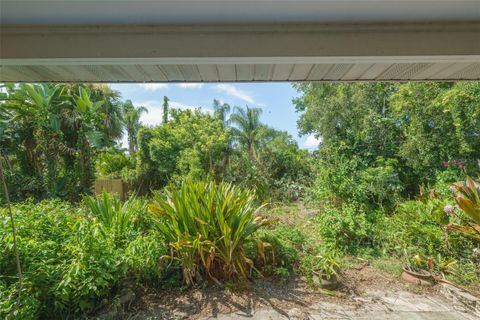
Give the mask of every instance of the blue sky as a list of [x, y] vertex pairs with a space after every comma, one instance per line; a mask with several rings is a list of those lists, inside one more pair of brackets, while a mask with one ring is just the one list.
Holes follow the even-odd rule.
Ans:
[[163, 96], [169, 96], [171, 107], [184, 108], [200, 108], [206, 112], [212, 112], [213, 99], [217, 99], [232, 106], [243, 106], [258, 107], [263, 108], [262, 121], [275, 129], [287, 131], [297, 140], [300, 147], [311, 150], [316, 148], [318, 141], [312, 136], [299, 137], [296, 122], [299, 116], [295, 111], [292, 99], [299, 95], [292, 87], [290, 83], [229, 83], [211, 84], [189, 83], [168, 84], [160, 83], [146, 83], [144, 84], [110, 84], [113, 89], [120, 91], [124, 100], [129, 99], [137, 106], [144, 106], [149, 110], [148, 114], [144, 114], [141, 119], [142, 123], [149, 125], [154, 125], [160, 123], [162, 118], [162, 106]]

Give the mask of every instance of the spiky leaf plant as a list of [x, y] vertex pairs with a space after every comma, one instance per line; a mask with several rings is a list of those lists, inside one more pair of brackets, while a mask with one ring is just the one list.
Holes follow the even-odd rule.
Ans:
[[145, 209], [145, 201], [132, 197], [123, 203], [113, 194], [104, 192], [96, 198], [91, 196], [86, 196], [84, 199], [85, 204], [99, 223], [100, 231], [105, 235], [111, 236], [117, 246], [123, 244], [128, 238], [128, 234], [132, 232], [138, 216]]
[[468, 217], [474, 222], [468, 221], [463, 225], [457, 224], [451, 224], [447, 225], [447, 230], [451, 230], [459, 232], [480, 242], [480, 182], [475, 181], [472, 177], [467, 177], [466, 182], [458, 182], [454, 184], [452, 188], [455, 195], [455, 199], [459, 208], [468, 215]]
[[183, 182], [179, 188], [171, 185], [166, 188], [164, 194], [155, 194], [153, 202], [148, 206], [155, 216], [156, 226], [165, 236], [171, 248], [171, 254], [163, 258], [179, 261], [182, 267], [184, 280], [188, 286], [205, 277], [214, 281], [244, 279], [248, 277], [254, 263], [246, 255], [244, 245], [251, 240], [255, 232], [260, 228], [273, 222], [258, 215], [261, 206], [256, 205], [254, 194], [227, 183], [197, 182], [187, 180]]

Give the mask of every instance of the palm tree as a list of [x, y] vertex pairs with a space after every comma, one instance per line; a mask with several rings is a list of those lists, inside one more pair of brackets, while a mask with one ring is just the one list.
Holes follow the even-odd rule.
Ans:
[[223, 123], [226, 123], [227, 114], [230, 112], [231, 108], [231, 107], [229, 104], [225, 103], [221, 104], [219, 100], [215, 99], [214, 98], [213, 103], [214, 113], [216, 117], [220, 119]]
[[137, 151], [137, 136], [138, 132], [141, 127], [140, 117], [144, 112], [148, 113], [148, 109], [144, 107], [135, 107], [129, 99], [123, 105], [123, 120], [126, 131], [127, 131], [128, 141], [129, 154], [132, 155]]
[[247, 151], [249, 158], [252, 159], [257, 157], [257, 151], [256, 151], [264, 126], [260, 121], [260, 116], [263, 111], [259, 108], [249, 108], [248, 106], [245, 108], [235, 107], [234, 113], [230, 116], [230, 120], [233, 125], [232, 130], [233, 135], [237, 140]]
[[122, 105], [120, 101], [120, 93], [117, 91], [113, 91], [108, 85], [102, 85], [96, 84], [91, 86], [91, 99], [94, 101], [104, 101], [99, 110], [101, 117], [101, 129], [103, 137], [102, 142], [103, 146], [112, 146], [115, 142], [117, 140], [121, 139], [123, 132], [122, 109]]

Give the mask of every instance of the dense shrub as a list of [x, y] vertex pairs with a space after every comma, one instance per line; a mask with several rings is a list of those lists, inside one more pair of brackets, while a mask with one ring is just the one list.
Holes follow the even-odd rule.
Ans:
[[112, 148], [104, 150], [98, 155], [96, 163], [96, 169], [98, 176], [106, 178], [115, 178], [113, 179], [123, 178], [124, 172], [135, 169], [135, 164], [134, 160], [131, 156], [127, 156], [123, 150]]
[[359, 253], [359, 251], [373, 249], [373, 244], [375, 237], [374, 231], [376, 222], [380, 213], [379, 211], [370, 211], [366, 210], [365, 206], [354, 202], [344, 203], [341, 207], [329, 206], [324, 207], [320, 213], [315, 219], [318, 224], [319, 235], [325, 246], [338, 249], [345, 252], [354, 253]]
[[417, 267], [428, 269], [426, 262], [430, 258], [433, 262], [433, 269], [444, 274], [450, 280], [466, 285], [477, 285], [480, 278], [480, 268], [474, 251], [478, 244], [473, 240], [456, 233], [447, 233], [445, 226], [449, 223], [460, 223], [465, 219], [460, 212], [453, 216], [445, 212], [444, 208], [449, 207], [457, 211], [452, 205], [452, 197], [442, 197], [432, 191], [427, 197], [401, 203], [392, 216], [383, 216], [376, 227], [377, 245], [387, 255], [396, 257], [402, 260], [404, 265], [421, 264]]
[[298, 270], [302, 257], [302, 253], [307, 245], [307, 236], [300, 230], [284, 224], [278, 224], [271, 228], [259, 232], [258, 240], [255, 244], [254, 256], [263, 273], [278, 275], [287, 275]]
[[139, 131], [139, 144], [137, 168], [140, 183], [144, 192], [151, 188], [160, 188], [170, 179], [178, 176], [191, 178], [195, 180], [200, 180], [209, 177], [219, 177], [224, 172], [223, 163], [223, 154], [229, 143], [229, 133], [221, 120], [197, 110], [186, 110], [172, 109], [170, 113], [171, 119], [168, 123], [152, 128], [144, 128]]
[[[26, 198], [30, 198], [41, 199], [43, 195], [43, 190], [42, 181], [40, 178], [32, 176], [27, 176], [16, 170], [9, 170], [5, 172], [5, 175], [7, 186], [10, 192], [10, 201], [22, 201]], [[5, 205], [4, 198], [4, 193], [0, 191], [0, 206]]]
[[[88, 199], [91, 208], [95, 202], [97, 207], [102, 208], [104, 217], [97, 211], [92, 212], [83, 207], [75, 207], [64, 202], [54, 200], [37, 203], [30, 201], [16, 204], [13, 208], [18, 230], [18, 243], [25, 279], [19, 305], [15, 303], [18, 291], [14, 258], [12, 251], [12, 240], [10, 222], [4, 209], [1, 210], [0, 233], [0, 285], [2, 289], [0, 295], [0, 314], [2, 318], [7, 316], [14, 307], [20, 312], [14, 318], [22, 319], [31, 318], [66, 318], [81, 314], [89, 314], [106, 306], [115, 295], [120, 282], [131, 272], [139, 279], [161, 276], [154, 271], [154, 264], [165, 251], [161, 238], [151, 234], [148, 230], [141, 230], [135, 220], [142, 212], [142, 203], [135, 199], [129, 200], [126, 206], [118, 203], [110, 196], [105, 195], [101, 200]], [[118, 218], [118, 214], [124, 214], [129, 217], [128, 224]]]
[[391, 217], [384, 217], [380, 223], [378, 229], [380, 238], [384, 241], [379, 241], [386, 250], [397, 255], [401, 255], [404, 248], [410, 252], [431, 255], [439, 251], [446, 252], [446, 239], [442, 226], [448, 222], [448, 218], [442, 209], [446, 203], [445, 201], [435, 200], [421, 201], [413, 200], [402, 203]]
[[229, 157], [229, 164], [227, 174], [229, 180], [242, 187], [255, 189], [258, 198], [267, 201], [280, 201], [285, 202], [298, 200], [304, 197], [306, 190], [306, 186], [310, 185], [313, 178], [312, 169], [313, 157], [308, 151], [300, 149], [297, 144], [287, 132], [279, 131], [272, 128], [264, 127], [262, 131], [264, 133], [258, 136], [257, 142], [260, 146], [255, 150], [255, 156], [243, 151], [239, 152], [233, 152]]

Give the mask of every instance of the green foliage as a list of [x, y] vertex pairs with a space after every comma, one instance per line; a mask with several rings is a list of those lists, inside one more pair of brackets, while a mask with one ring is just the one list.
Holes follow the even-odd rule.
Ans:
[[[214, 101], [214, 115], [199, 111], [170, 109], [168, 97], [164, 97], [164, 116], [162, 125], [148, 128], [142, 126], [140, 119], [146, 108], [134, 106], [130, 100], [122, 102], [119, 93], [105, 85], [95, 84], [24, 84], [20, 85], [4, 84], [0, 97], [1, 109], [0, 115], [1, 151], [6, 157], [10, 190], [14, 190], [13, 199], [56, 197], [76, 201], [80, 199], [82, 194], [90, 194], [95, 177], [122, 178], [136, 194], [147, 194], [166, 185], [171, 180], [181, 180], [186, 177], [195, 180], [213, 179], [217, 181], [226, 180], [258, 189], [258, 193], [267, 196], [295, 200], [304, 195], [304, 184], [309, 183], [311, 170], [304, 159], [311, 158], [307, 151], [301, 151], [290, 136], [268, 127], [260, 121], [261, 109], [236, 107], [230, 116], [231, 105]], [[115, 146], [125, 132], [128, 142], [128, 156]]]
[[[41, 178], [33, 176], [27, 176], [18, 170], [14, 169], [14, 163], [10, 167], [11, 170], [8, 170], [4, 173], [10, 193], [10, 201], [19, 201], [23, 200], [26, 196], [37, 199], [41, 199], [43, 195], [43, 186]], [[3, 192], [0, 192], [0, 206], [4, 205], [4, 196]]]
[[[449, 265], [448, 261], [456, 261], [456, 266], [468, 266], [473, 259], [473, 242], [451, 232], [447, 239], [445, 224], [452, 230], [476, 232], [464, 215], [452, 206], [451, 185], [474, 170], [480, 157], [480, 106], [479, 83], [386, 83], [322, 84], [305, 83], [293, 85], [303, 94], [294, 100], [297, 110], [302, 113], [298, 122], [299, 131], [304, 134], [314, 134], [322, 139], [322, 143], [316, 153], [317, 159], [315, 181], [309, 191], [310, 198], [322, 208], [317, 218], [320, 237], [325, 244], [351, 253], [386, 254], [401, 258], [406, 251], [409, 255], [425, 257], [438, 266]], [[449, 215], [444, 212], [445, 205], [451, 209]], [[417, 201], [410, 199], [418, 195]]]
[[[7, 121], [13, 125], [6, 131], [7, 135], [2, 140], [1, 149], [11, 166], [6, 166], [7, 170], [15, 173], [7, 173], [13, 179], [8, 181], [11, 190], [18, 194], [17, 198], [23, 199], [31, 195], [29, 191], [35, 191], [34, 198], [60, 197], [76, 200], [82, 192], [90, 192], [95, 174], [95, 162], [96, 150], [113, 145], [115, 140], [121, 138], [121, 114], [118, 105], [118, 94], [103, 85], [37, 84], [23, 84], [18, 86], [6, 85], [6, 92], [0, 98], [1, 109], [6, 111], [1, 114], [2, 123]], [[25, 185], [35, 182], [35, 189], [14, 189], [16, 181], [26, 181]], [[41, 185], [40, 191], [36, 189]]]
[[127, 245], [124, 258], [127, 266], [128, 266], [130, 274], [133, 274], [137, 280], [156, 285], [165, 280], [166, 275], [163, 274], [161, 268], [159, 268], [159, 258], [167, 253], [167, 249], [163, 235], [151, 229], [148, 233], [139, 235], [133, 238]]
[[458, 83], [454, 85], [441, 83], [408, 83], [398, 87], [398, 91], [390, 98], [397, 118], [402, 120], [402, 142], [398, 152], [400, 156], [418, 177], [420, 182], [433, 181], [433, 169], [437, 168], [441, 162], [450, 159], [464, 159], [469, 169], [476, 164], [476, 160], [480, 158], [480, 143], [478, 138], [480, 119], [480, 88], [479, 83]]
[[[470, 179], [454, 186], [455, 198], [451, 192], [452, 184], [475, 172], [480, 153], [480, 82], [451, 83], [303, 83], [294, 85], [302, 95], [293, 100], [300, 114], [299, 132], [321, 138], [322, 143], [313, 154], [301, 149], [289, 134], [269, 127], [260, 121], [261, 109], [233, 107], [215, 100], [212, 115], [196, 110], [171, 109], [165, 96], [163, 124], [144, 128], [139, 119], [146, 109], [120, 100], [120, 94], [103, 85], [71, 84], [2, 84], [0, 92], [0, 149], [13, 201], [20, 201], [31, 196], [29, 201], [13, 204], [18, 226], [19, 247], [26, 278], [21, 293], [17, 283], [9, 220], [0, 215], [0, 318], [74, 318], [94, 314], [115, 300], [126, 277], [160, 288], [178, 286], [180, 277], [188, 286], [202, 281], [227, 282], [262, 274], [281, 279], [298, 272], [309, 277], [336, 277], [341, 267], [339, 256], [343, 253], [383, 257], [378, 268], [397, 273], [402, 262], [413, 269], [430, 268], [461, 284], [471, 285], [479, 282], [479, 259], [474, 250], [478, 245], [478, 183]], [[306, 196], [319, 210], [317, 215], [306, 221], [261, 228], [273, 221], [258, 215], [260, 200], [296, 201]], [[133, 198], [123, 203], [113, 196], [86, 197], [78, 206], [55, 200], [33, 203], [47, 197], [79, 201], [83, 193], [90, 193], [93, 180], [98, 176], [123, 179], [131, 184], [135, 193], [145, 194], [168, 185], [165, 190], [158, 191], [150, 205], [151, 212], [145, 209], [147, 199]], [[124, 132], [128, 137], [128, 154], [115, 145]], [[398, 262], [392, 266], [386, 261], [393, 258]]]
[[255, 153], [257, 157], [251, 157], [246, 153], [238, 152], [232, 155], [230, 159], [230, 172], [232, 180], [241, 186], [255, 189], [260, 199], [273, 199], [283, 201], [294, 201], [304, 197], [306, 186], [311, 185], [312, 175], [312, 157], [308, 151], [299, 149], [297, 144], [287, 132], [278, 131], [271, 128], [264, 127], [261, 135], [262, 139], [259, 143], [260, 147]]
[[133, 158], [128, 156], [121, 150], [113, 148], [108, 148], [99, 153], [97, 158], [96, 165], [96, 170], [99, 176], [111, 178], [121, 178], [126, 171], [135, 169], [135, 164]]
[[463, 224], [450, 224], [445, 227], [449, 230], [453, 230], [459, 232], [464, 235], [470, 237], [480, 243], [480, 181], [476, 181], [470, 177], [467, 176], [466, 182], [458, 182], [453, 185], [453, 189], [458, 207], [468, 216], [468, 221]]
[[124, 246], [126, 241], [132, 238], [130, 234], [138, 232], [138, 227], [137, 223], [140, 222], [141, 216], [145, 211], [146, 201], [132, 197], [123, 203], [114, 195], [105, 192], [96, 198], [89, 196], [84, 197], [84, 201], [88, 209], [99, 223], [99, 229], [105, 237], [111, 237], [114, 243], [118, 246]]
[[356, 253], [367, 248], [372, 248], [375, 235], [372, 231], [375, 227], [379, 215], [379, 211], [366, 211], [364, 206], [355, 202], [345, 203], [340, 207], [332, 206], [326, 206], [315, 219], [318, 224], [320, 236], [326, 247], [334, 248], [351, 253]]
[[432, 255], [439, 251], [446, 251], [447, 247], [442, 226], [449, 219], [443, 211], [446, 202], [436, 199], [423, 202], [413, 200], [402, 203], [391, 217], [386, 217], [379, 223], [378, 230], [380, 239], [379, 242], [383, 245], [384, 249], [401, 257], [404, 248], [409, 252], [427, 255]]
[[391, 208], [397, 201], [403, 188], [397, 171], [398, 161], [394, 159], [388, 159], [386, 160], [382, 157], [378, 157], [373, 165], [360, 173], [360, 177], [359, 189], [363, 191], [364, 196], [366, 197], [368, 202], [372, 203], [381, 208], [387, 206]]
[[164, 234], [173, 254], [164, 258], [178, 260], [182, 267], [184, 281], [188, 285], [192, 285], [202, 277], [206, 277], [217, 282], [221, 280], [231, 280], [248, 277], [253, 263], [245, 254], [244, 245], [249, 242], [256, 231], [271, 221], [257, 215], [261, 207], [256, 206], [254, 195], [248, 191], [243, 191], [230, 184], [222, 183], [216, 185], [215, 183], [193, 182], [188, 180], [183, 182], [178, 189], [173, 186], [166, 187], [165, 195], [157, 194], [149, 208], [157, 215], [156, 225], [160, 232]]
[[302, 269], [308, 276], [312, 276], [314, 274], [327, 279], [330, 279], [334, 277], [338, 277], [342, 268], [342, 264], [340, 260], [340, 254], [338, 251], [330, 249], [320, 249], [315, 255], [311, 255], [307, 256], [302, 262]]
[[258, 240], [256, 244], [255, 257], [257, 264], [262, 266], [262, 272], [271, 273], [282, 272], [285, 276], [285, 269], [288, 273], [297, 271], [299, 267], [301, 259], [301, 254], [307, 244], [307, 236], [299, 230], [283, 224], [280, 224], [269, 229], [265, 229], [259, 233]]
[[[19, 251], [25, 279], [20, 298], [20, 303], [16, 305], [16, 298], [18, 294], [9, 220], [5, 212], [1, 212], [0, 229], [0, 288], [0, 314], [3, 318], [9, 316], [15, 319], [42, 318], [72, 318], [79, 315], [85, 315], [107, 306], [116, 293], [117, 287], [130, 271], [140, 280], [158, 281], [162, 274], [154, 270], [160, 256], [166, 253], [161, 237], [150, 231], [140, 228], [143, 224], [140, 219], [144, 202], [136, 199], [129, 200], [124, 206], [111, 196], [105, 195], [100, 200], [86, 200], [94, 210], [93, 212], [82, 207], [78, 208], [61, 201], [44, 201], [40, 203], [26, 202], [16, 204], [13, 209], [17, 225]], [[14, 307], [18, 310], [17, 316], [10, 314]]]
[[[31, 289], [31, 284], [28, 283], [24, 285], [27, 289], [20, 290], [16, 285], [9, 285], [0, 280], [0, 316], [4, 319], [10, 320], [11, 319], [23, 319], [27, 320], [38, 318], [35, 316], [40, 308], [40, 302], [38, 298], [38, 294], [33, 293]], [[17, 304], [18, 294], [21, 294], [21, 305]]]
[[196, 180], [201, 180], [208, 177], [220, 178], [224, 170], [222, 166], [223, 152], [227, 147], [229, 142], [229, 134], [222, 121], [199, 111], [171, 109], [171, 120], [167, 123], [151, 129], [142, 129], [139, 134], [140, 144], [138, 169], [140, 180], [145, 185], [143, 189], [158, 188], [166, 183], [169, 179], [179, 177], [186, 177]]
[[443, 163], [444, 168], [438, 171], [437, 171], [435, 179], [434, 192], [440, 197], [445, 199], [451, 197], [452, 193], [452, 185], [456, 182], [466, 179], [465, 172], [458, 166], [462, 164], [460, 161], [459, 165], [453, 165], [452, 162], [456, 162], [454, 159], [453, 161], [445, 162]]
[[404, 264], [415, 270], [422, 269], [426, 270], [430, 269], [443, 274], [449, 279], [464, 284], [476, 284], [480, 278], [480, 274], [470, 273], [471, 265], [476, 263], [474, 250], [476, 246], [474, 241], [455, 233], [447, 234], [445, 230], [445, 224], [458, 224], [463, 218], [458, 215], [452, 215], [452, 210], [456, 210], [451, 204], [451, 196], [440, 197], [433, 191], [430, 196], [401, 203], [393, 215], [383, 217], [378, 223], [375, 229], [377, 245], [386, 254], [403, 260]]
[[[320, 84], [305, 83], [294, 86], [304, 95], [294, 100], [297, 110], [302, 112], [298, 125], [300, 132], [306, 134], [315, 134], [323, 139], [322, 145], [318, 152], [320, 158], [319, 175], [321, 183], [329, 180], [332, 190], [320, 190], [324, 187], [318, 184], [319, 192], [328, 197], [357, 195], [346, 187], [348, 179], [356, 180], [355, 175], [368, 168], [381, 166], [386, 170], [383, 174], [387, 184], [394, 186], [393, 191], [412, 196], [416, 194], [420, 185], [435, 183], [435, 174], [443, 162], [452, 159], [462, 160], [467, 170], [472, 170], [480, 156], [479, 136], [480, 132], [480, 114], [479, 83], [409, 83], [403, 84], [387, 83]], [[341, 167], [339, 174], [333, 172], [337, 166]], [[379, 158], [384, 160], [383, 166], [377, 163]], [[364, 190], [359, 190], [360, 196]], [[370, 201], [378, 197], [374, 196]]]
[[346, 148], [342, 148], [331, 146], [324, 146], [319, 152], [318, 174], [311, 190], [311, 194], [314, 200], [325, 202], [337, 205], [354, 201], [368, 206], [374, 209], [379, 208], [391, 208], [399, 198], [403, 188], [399, 177], [397, 161], [394, 159], [385, 159], [379, 155], [370, 165], [363, 159], [358, 156], [353, 155], [349, 157], [343, 154]]
[[236, 106], [235, 111], [230, 117], [230, 121], [235, 125], [232, 129], [233, 135], [241, 146], [246, 150], [250, 159], [257, 158], [257, 151], [261, 138], [264, 129], [264, 125], [260, 121], [260, 117], [262, 110], [258, 108], [249, 108], [248, 105], [245, 109], [237, 107]]
[[130, 156], [134, 155], [138, 148], [137, 137], [138, 133], [141, 128], [140, 118], [142, 114], [149, 111], [144, 107], [135, 107], [129, 99], [122, 105], [122, 117], [124, 126], [127, 134], [128, 142], [128, 148]]

